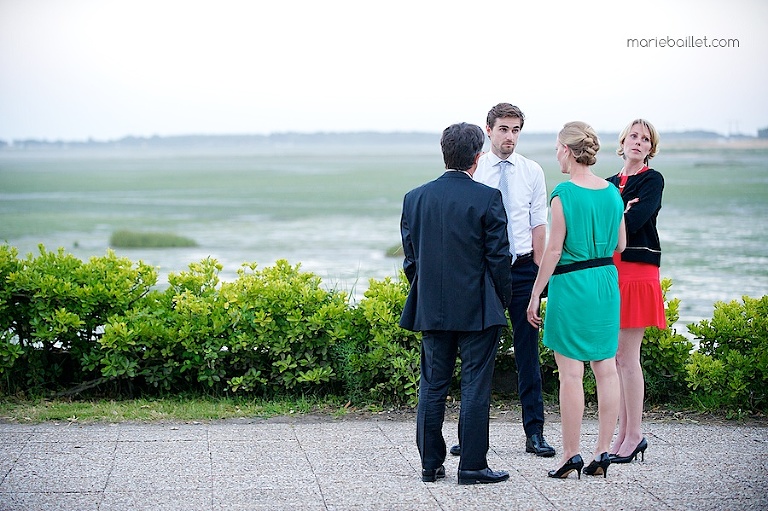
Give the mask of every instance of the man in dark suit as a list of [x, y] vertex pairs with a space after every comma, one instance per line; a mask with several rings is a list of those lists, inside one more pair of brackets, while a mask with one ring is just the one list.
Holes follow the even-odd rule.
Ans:
[[507, 324], [505, 310], [511, 295], [510, 255], [505, 212], [500, 191], [476, 182], [471, 178], [482, 152], [484, 134], [481, 128], [472, 124], [462, 123], [449, 126], [442, 134], [441, 143], [446, 170], [442, 176], [407, 193], [404, 199], [401, 223], [401, 232], [405, 258], [403, 268], [411, 286], [401, 317], [400, 326], [409, 330], [422, 332], [419, 398], [417, 412], [417, 442], [422, 464], [422, 480], [430, 482], [445, 477], [446, 446], [442, 431], [447, 393], [453, 376], [457, 352], [461, 352], [461, 404], [459, 424], [459, 437], [462, 450], [458, 473], [458, 484], [494, 483], [508, 479], [508, 472], [490, 470], [486, 458], [489, 445], [489, 413], [492, 376], [501, 328]]

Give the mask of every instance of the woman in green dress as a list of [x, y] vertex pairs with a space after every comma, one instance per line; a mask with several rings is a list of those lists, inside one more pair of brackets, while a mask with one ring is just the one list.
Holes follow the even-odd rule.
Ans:
[[549, 238], [533, 289], [528, 309], [529, 323], [541, 327], [540, 296], [548, 283], [548, 301], [543, 343], [554, 351], [559, 374], [563, 446], [560, 469], [549, 471], [549, 477], [564, 478], [575, 470], [580, 478], [584, 463], [579, 452], [580, 435], [584, 404], [583, 378], [584, 362], [589, 361], [596, 378], [599, 420], [598, 437], [593, 460], [584, 470], [585, 474], [606, 476], [610, 460], [608, 453], [618, 416], [619, 404], [619, 385], [615, 359], [618, 343], [620, 300], [617, 271], [612, 259], [614, 251], [622, 252], [626, 244], [622, 199], [615, 187], [591, 171], [600, 147], [597, 135], [591, 126], [582, 122], [569, 122], [558, 134], [556, 152], [561, 171], [570, 176], [569, 180], [556, 186], [550, 198], [551, 218]]

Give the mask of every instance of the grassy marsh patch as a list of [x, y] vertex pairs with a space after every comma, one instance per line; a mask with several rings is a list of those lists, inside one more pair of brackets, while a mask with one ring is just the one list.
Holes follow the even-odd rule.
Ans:
[[110, 246], [117, 248], [164, 248], [187, 247], [196, 247], [197, 243], [192, 239], [171, 233], [161, 232], [145, 232], [126, 230], [119, 230], [114, 232], [110, 238]]

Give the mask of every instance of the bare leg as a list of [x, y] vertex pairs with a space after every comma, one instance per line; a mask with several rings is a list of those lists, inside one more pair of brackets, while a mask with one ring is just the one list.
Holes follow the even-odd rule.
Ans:
[[560, 386], [559, 393], [563, 443], [563, 456], [561, 465], [580, 452], [580, 435], [584, 406], [583, 376], [584, 368], [584, 363], [567, 357], [555, 351], [555, 359], [558, 367]]
[[644, 379], [640, 359], [640, 352], [645, 329], [641, 328], [620, 329], [618, 350], [616, 357], [616, 361], [621, 389], [618, 433], [611, 452], [616, 453], [620, 456], [627, 456], [634, 450], [642, 439], [641, 425], [644, 395]]
[[614, 441], [610, 451], [611, 454], [616, 454], [620, 448], [624, 440], [626, 432], [626, 408], [623, 393], [623, 385], [622, 374], [617, 365], [617, 373], [619, 384], [619, 391], [620, 397], [619, 402], [618, 427]]
[[616, 369], [615, 358], [591, 362], [591, 366], [596, 379], [597, 388], [599, 429], [595, 455], [596, 460], [600, 454], [609, 451], [611, 441], [618, 417], [620, 393], [618, 375]]

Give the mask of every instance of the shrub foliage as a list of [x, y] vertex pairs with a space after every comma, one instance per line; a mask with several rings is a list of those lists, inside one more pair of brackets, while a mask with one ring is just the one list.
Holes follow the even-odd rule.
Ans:
[[687, 381], [695, 401], [703, 408], [719, 408], [738, 413], [768, 409], [768, 295], [758, 299], [743, 296], [741, 304], [737, 301], [715, 303], [713, 319], [689, 325], [688, 329], [699, 342], [699, 350], [693, 353], [687, 368]]
[[[418, 397], [420, 335], [400, 328], [399, 319], [409, 288], [402, 272], [396, 279], [372, 280], [360, 303], [353, 303], [344, 292], [323, 289], [319, 277], [283, 260], [260, 270], [255, 263], [244, 264], [233, 282], [220, 282], [221, 264], [210, 258], [189, 265], [187, 271], [169, 274], [167, 288], [158, 290], [156, 269], [115, 256], [112, 251], [84, 262], [62, 251], [50, 252], [40, 245], [38, 254], [19, 259], [16, 248], [0, 244], [0, 394], [26, 393], [36, 395], [88, 392], [116, 396], [193, 392], [213, 395], [254, 394], [265, 396], [343, 395], [358, 404], [415, 405]], [[687, 326], [699, 341], [699, 349], [672, 328], [678, 317], [679, 300], [666, 300], [671, 281], [663, 280], [668, 330], [648, 329], [643, 343], [642, 360], [649, 402], [691, 401], [702, 407], [744, 411], [765, 410], [768, 357], [768, 298], [743, 298], [743, 303], [717, 303], [713, 320]], [[557, 393], [557, 375], [552, 352], [541, 345], [541, 360], [546, 392]], [[504, 329], [496, 370], [511, 371], [515, 369], [510, 330]], [[588, 372], [586, 379], [587, 399], [594, 399], [594, 381]]]

